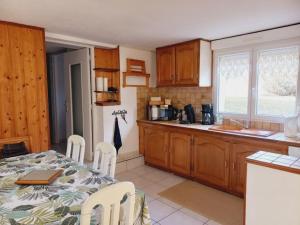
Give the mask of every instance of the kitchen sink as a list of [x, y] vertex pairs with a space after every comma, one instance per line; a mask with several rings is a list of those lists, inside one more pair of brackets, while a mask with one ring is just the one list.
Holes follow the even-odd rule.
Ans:
[[276, 132], [271, 131], [258, 129], [250, 128], [244, 128], [240, 126], [225, 125], [221, 125], [219, 126], [214, 126], [208, 129], [210, 130], [221, 131], [229, 133], [239, 134], [244, 135], [258, 136], [262, 137], [266, 137], [270, 136]]

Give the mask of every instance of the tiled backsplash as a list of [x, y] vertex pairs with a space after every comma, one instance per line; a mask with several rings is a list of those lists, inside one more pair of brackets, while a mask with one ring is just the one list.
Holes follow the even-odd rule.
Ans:
[[201, 114], [201, 104], [212, 103], [212, 88], [188, 87], [183, 87], [153, 88], [149, 88], [141, 87], [137, 89], [137, 111], [138, 109], [137, 115], [138, 119], [146, 119], [146, 107], [148, 103], [150, 97], [156, 96], [160, 96], [163, 98], [170, 98], [172, 101], [172, 105], [177, 108], [182, 109], [187, 104], [192, 104], [195, 110], [196, 116], [198, 119]]
[[[195, 110], [197, 120], [199, 120], [201, 116], [201, 104], [212, 103], [212, 88], [188, 87], [172, 87], [156, 88], [152, 88], [138, 87], [137, 90], [137, 119], [146, 119], [146, 108], [150, 97], [156, 96], [160, 96], [163, 98], [170, 98], [172, 101], [172, 105], [177, 108], [182, 109], [187, 104], [192, 104]], [[276, 132], [283, 131], [283, 124], [263, 121], [251, 121], [249, 125], [252, 128], [262, 129], [276, 131]], [[224, 119], [224, 124], [231, 124], [230, 119]], [[245, 121], [239, 120], [240, 122], [245, 123]]]

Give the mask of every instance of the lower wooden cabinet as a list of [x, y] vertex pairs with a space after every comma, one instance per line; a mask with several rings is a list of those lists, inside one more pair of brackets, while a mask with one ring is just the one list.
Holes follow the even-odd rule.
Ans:
[[203, 181], [205, 181], [211, 184], [226, 188], [228, 187], [229, 175], [229, 143], [223, 141], [216, 138], [204, 135], [196, 136], [195, 137], [193, 148], [193, 165], [192, 176]]
[[168, 153], [169, 137], [169, 133], [165, 131], [157, 129], [151, 128], [145, 128], [144, 131], [144, 152], [145, 160], [146, 162], [156, 166], [164, 168], [168, 168]]
[[284, 143], [260, 140], [245, 137], [231, 136], [224, 134], [213, 134], [182, 129], [158, 125], [145, 125], [139, 127], [140, 135], [140, 146], [141, 152], [145, 157], [145, 162], [151, 165], [171, 171], [194, 179], [205, 184], [209, 184], [213, 186], [243, 197], [246, 180], [246, 157], [260, 150], [284, 154], [288, 153], [288, 145]]
[[188, 176], [190, 176], [191, 170], [190, 171], [191, 165], [191, 152], [192, 136], [188, 134], [171, 132], [170, 135], [169, 157], [169, 167], [173, 172]]
[[265, 151], [284, 154], [287, 154], [288, 148], [286, 145], [278, 144], [268, 143], [261, 141], [256, 141], [251, 143], [245, 142], [233, 143], [231, 146], [231, 154], [230, 159], [231, 157], [230, 180], [230, 190], [238, 194], [243, 195], [245, 191], [246, 177], [246, 158], [252, 154], [258, 151]]

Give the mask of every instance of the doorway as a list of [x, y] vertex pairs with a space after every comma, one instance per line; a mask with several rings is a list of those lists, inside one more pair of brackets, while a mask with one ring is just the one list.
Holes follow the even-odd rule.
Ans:
[[90, 84], [90, 74], [89, 49], [76, 46], [50, 42], [46, 42], [47, 63], [48, 81], [49, 110], [50, 124], [51, 148], [63, 154], [66, 154], [67, 143], [67, 139], [71, 134], [76, 134], [84, 137], [86, 144], [86, 151], [85, 158], [91, 161], [92, 137], [91, 101]]

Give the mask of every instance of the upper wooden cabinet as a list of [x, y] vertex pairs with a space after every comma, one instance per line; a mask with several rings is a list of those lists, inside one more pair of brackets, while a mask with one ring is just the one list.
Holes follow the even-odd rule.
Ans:
[[211, 64], [212, 54], [210, 46], [210, 42], [201, 40], [195, 40], [165, 47], [157, 48], [156, 52], [157, 60], [157, 86], [196, 86], [207, 87], [211, 86]]
[[196, 135], [195, 138], [193, 148], [193, 168], [192, 172], [192, 176], [199, 179], [221, 187], [227, 188], [229, 183], [229, 143], [228, 143], [217, 138], [206, 135]]
[[181, 133], [174, 132], [170, 133], [170, 143], [169, 150], [170, 154], [169, 156], [170, 160], [169, 165], [170, 165], [170, 169], [175, 172], [183, 175], [190, 176], [191, 160], [191, 152], [192, 136], [188, 134], [182, 133]]
[[199, 46], [200, 42], [198, 41], [191, 41], [193, 42], [189, 42], [177, 45], [175, 48], [176, 50], [176, 64], [175, 83], [181, 85], [193, 85], [197, 86], [199, 82]]
[[157, 50], [157, 80], [158, 84], [163, 85], [171, 85], [175, 83], [175, 47], [167, 47]]

